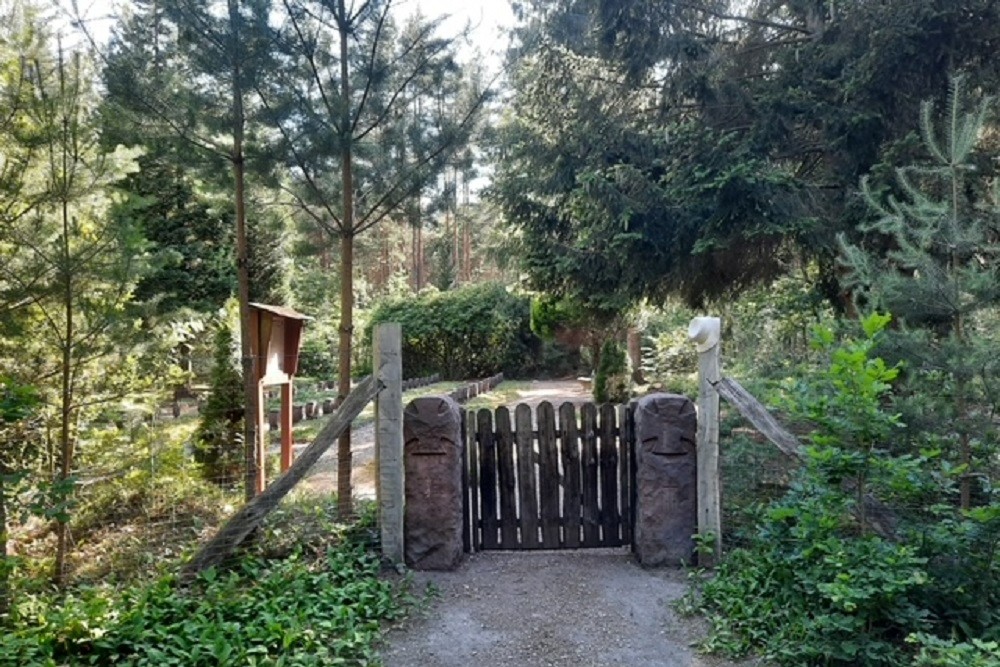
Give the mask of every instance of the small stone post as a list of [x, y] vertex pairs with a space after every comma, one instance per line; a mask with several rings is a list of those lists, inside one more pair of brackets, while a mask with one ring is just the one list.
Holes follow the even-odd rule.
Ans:
[[721, 557], [721, 510], [719, 464], [719, 395], [714, 385], [721, 380], [720, 356], [721, 320], [716, 317], [698, 317], [691, 321], [688, 332], [689, 339], [696, 344], [699, 354], [698, 432], [697, 443], [698, 467], [698, 533], [704, 537], [710, 536], [714, 545], [713, 554], [700, 554], [699, 565], [711, 568]]
[[689, 564], [693, 562], [695, 551], [694, 537], [698, 524], [696, 442], [697, 418], [694, 404], [686, 396], [659, 393], [644, 397], [635, 402], [636, 480], [635, 534], [635, 554], [644, 567]]
[[404, 561], [404, 482], [401, 329], [397, 322], [378, 325], [374, 333], [374, 373], [385, 386], [375, 399], [375, 437], [376, 490], [383, 557], [392, 564], [402, 565]]
[[405, 558], [407, 565], [420, 570], [451, 570], [457, 566], [464, 552], [463, 533], [463, 498], [462, 469], [464, 444], [461, 429], [461, 407], [448, 397], [425, 397], [415, 399], [408, 404], [405, 415], [405, 528]]

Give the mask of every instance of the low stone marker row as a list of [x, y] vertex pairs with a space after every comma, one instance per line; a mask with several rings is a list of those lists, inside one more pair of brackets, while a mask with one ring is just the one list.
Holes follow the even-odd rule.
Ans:
[[468, 400], [481, 394], [487, 393], [500, 384], [504, 380], [503, 372], [492, 376], [469, 384], [453, 391], [448, 396], [459, 403], [463, 403]]
[[[329, 398], [320, 401], [310, 401], [303, 404], [292, 404], [292, 423], [296, 424], [304, 420], [316, 419], [334, 412], [335, 408], [335, 399]], [[403, 382], [403, 391], [429, 385], [439, 381], [439, 375], [435, 374], [431, 376], [410, 379]], [[271, 431], [280, 431], [280, 410], [270, 410], [268, 414], [268, 423]], [[321, 387], [329, 386], [333, 388], [331, 383], [321, 383]]]

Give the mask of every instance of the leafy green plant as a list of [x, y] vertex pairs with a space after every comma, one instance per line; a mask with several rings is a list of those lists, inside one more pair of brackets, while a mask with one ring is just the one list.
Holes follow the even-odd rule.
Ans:
[[[974, 563], [965, 561], [973, 542], [959, 538], [963, 530], [974, 533], [970, 516], [960, 522], [962, 531], [945, 523], [906, 524], [896, 540], [877, 535], [864, 512], [866, 493], [896, 490], [906, 479], [911, 488], [930, 484], [931, 453], [919, 458], [895, 455], [889, 445], [900, 424], [891, 407], [890, 385], [899, 371], [874, 356], [875, 344], [890, 319], [875, 314], [863, 321], [864, 337], [837, 343], [829, 330], [817, 329], [814, 345], [828, 355], [829, 365], [814, 377], [788, 386], [788, 410], [813, 424], [803, 466], [795, 476], [786, 495], [765, 507], [745, 547], [730, 553], [713, 578], [703, 581], [696, 604], [706, 613], [714, 628], [704, 647], [737, 655], [755, 650], [781, 665], [908, 665], [911, 656], [903, 641], [909, 634], [966, 630], [981, 631], [984, 620], [972, 606], [964, 616], [955, 608], [958, 598], [947, 604], [941, 594], [951, 586], [936, 580], [945, 561], [960, 571], [952, 583], [960, 589], [976, 575], [988, 584], [996, 568], [989, 555]], [[980, 533], [990, 528], [984, 515]]]
[[890, 367], [873, 353], [883, 332], [891, 320], [889, 315], [873, 313], [861, 322], [864, 338], [846, 340], [838, 344], [831, 329], [824, 326], [814, 327], [813, 347], [829, 357], [829, 368], [808, 381], [789, 383], [790, 397], [785, 404], [792, 415], [806, 420], [813, 427], [808, 439], [812, 445], [811, 462], [836, 484], [848, 477], [856, 493], [862, 531], [867, 530], [864, 513], [866, 505], [864, 501], [872, 476], [888, 475], [896, 461], [877, 455], [901, 425], [898, 415], [885, 410], [883, 404], [900, 372], [899, 366]]
[[366, 338], [370, 341], [372, 327], [381, 322], [399, 322], [402, 327], [402, 350], [404, 372], [407, 378], [438, 373], [445, 379], [468, 379], [487, 376], [501, 371], [513, 376], [532, 367], [538, 340], [529, 328], [529, 304], [527, 299], [510, 293], [502, 285], [489, 283], [463, 287], [440, 293], [425, 293], [415, 299], [411, 297], [381, 304], [373, 311]]
[[1000, 644], [996, 641], [985, 641], [974, 639], [968, 642], [960, 642], [952, 640], [944, 640], [932, 635], [921, 633], [917, 633], [907, 638], [908, 642], [919, 646], [919, 652], [914, 661], [914, 667], [994, 667], [1000, 663]]
[[[82, 588], [59, 596], [44, 591], [19, 596], [12, 615], [10, 629], [0, 640], [0, 665], [19, 666], [107, 664], [150, 666], [199, 667], [203, 666], [371, 664], [376, 660], [374, 644], [380, 634], [380, 622], [400, 617], [410, 599], [405, 589], [379, 577], [379, 558], [357, 539], [365, 534], [370, 521], [353, 526], [340, 525], [335, 532], [344, 538], [336, 546], [305, 540], [315, 548], [292, 547], [284, 550], [277, 523], [271, 526], [259, 546], [226, 569], [207, 570], [192, 584], [183, 586], [172, 576], [117, 592], [103, 587]], [[330, 524], [335, 507], [305, 503], [290, 509], [298, 521], [316, 531]], [[264, 556], [281, 551], [279, 559]]]

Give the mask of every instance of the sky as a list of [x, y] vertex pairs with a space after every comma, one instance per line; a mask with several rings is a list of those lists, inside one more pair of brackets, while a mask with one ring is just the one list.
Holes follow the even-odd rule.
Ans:
[[[477, 51], [485, 56], [488, 62], [499, 63], [499, 56], [506, 43], [500, 33], [503, 28], [511, 25], [514, 19], [508, 0], [394, 0], [394, 10], [399, 17], [405, 18], [420, 10], [426, 17], [449, 16], [442, 28], [442, 36], [456, 35], [467, 24], [471, 27], [470, 40], [473, 44], [465, 50], [468, 58]], [[120, 6], [128, 0], [54, 0], [64, 14], [71, 12], [71, 8], [75, 2], [81, 15], [96, 38], [102, 41], [106, 40], [112, 24], [111, 18], [116, 12], [115, 7]]]

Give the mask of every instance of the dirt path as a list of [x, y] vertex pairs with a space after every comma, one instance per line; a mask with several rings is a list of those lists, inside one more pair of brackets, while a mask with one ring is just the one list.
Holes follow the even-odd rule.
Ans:
[[[439, 593], [417, 617], [388, 632], [382, 654], [385, 667], [461, 667], [486, 664], [492, 667], [733, 667], [737, 664], [698, 655], [691, 646], [704, 636], [704, 627], [698, 621], [679, 617], [671, 605], [687, 591], [687, 575], [678, 569], [643, 570], [626, 549], [602, 549], [554, 552], [483, 552], [469, 556], [456, 572], [413, 572], [415, 592], [430, 586]], [[579, 404], [593, 399], [578, 381], [534, 382], [510, 404], [527, 403], [534, 407], [547, 400], [557, 407], [566, 400]]]

